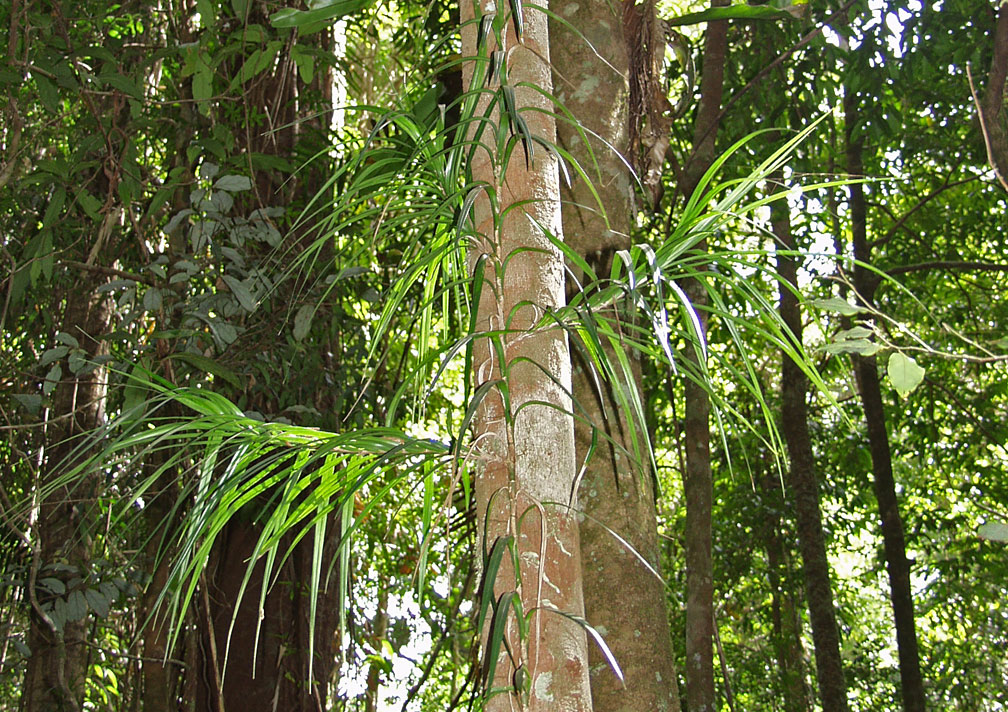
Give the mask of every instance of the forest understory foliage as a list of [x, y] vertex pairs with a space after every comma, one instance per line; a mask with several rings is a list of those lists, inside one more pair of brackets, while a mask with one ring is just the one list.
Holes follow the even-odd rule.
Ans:
[[361, 0], [129, 0], [119, 3], [14, 0], [0, 4], [0, 255], [0, 710], [270, 711], [375, 710], [990, 711], [1008, 709], [1008, 117], [1008, 4], [997, 0], [664, 1], [576, 2]]

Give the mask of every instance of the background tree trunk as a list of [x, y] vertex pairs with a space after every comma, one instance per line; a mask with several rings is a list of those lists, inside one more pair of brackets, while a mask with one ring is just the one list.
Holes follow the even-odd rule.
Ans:
[[[272, 712], [276, 709], [305, 712], [324, 708], [337, 657], [338, 598], [335, 585], [317, 596], [314, 646], [309, 635], [310, 598], [307, 590], [314, 542], [308, 536], [297, 542], [263, 602], [263, 618], [259, 616], [260, 588], [254, 575], [235, 612], [238, 591], [261, 530], [246, 516], [229, 521], [214, 548], [215, 567], [206, 574], [206, 604], [199, 644], [202, 672], [197, 679], [198, 709], [212, 709], [219, 692], [227, 711]], [[236, 133], [236, 155], [273, 157], [301, 162], [325, 146], [333, 109], [331, 104], [332, 74], [321, 65], [308, 85], [298, 76], [288, 47], [279, 53], [277, 63], [242, 85], [244, 127]], [[242, 197], [249, 202], [245, 211], [289, 206], [310, 200], [323, 186], [328, 177], [322, 161], [308, 164], [294, 176], [248, 164], [254, 190]], [[283, 280], [261, 311], [271, 304], [278, 313], [273, 319], [280, 323], [298, 288], [292, 280]], [[242, 22], [269, 28], [273, 5], [254, 0]], [[236, 393], [235, 400], [245, 397], [246, 409], [268, 413], [272, 407], [261, 393]], [[315, 44], [322, 53], [332, 49], [332, 32], [322, 31], [298, 42]], [[323, 562], [327, 567], [337, 549], [331, 525]], [[286, 238], [294, 243], [310, 241], [306, 230], [292, 231]], [[245, 59], [238, 55], [225, 73], [238, 75]], [[215, 689], [217, 679], [223, 680], [223, 691]]]
[[[684, 428], [685, 454], [684, 491], [686, 502], [685, 556], [687, 573], [686, 649], [686, 699], [689, 712], [714, 712], [715, 694], [713, 652], [714, 626], [712, 541], [712, 508], [713, 490], [710, 454], [710, 399], [703, 381], [706, 375], [698, 346], [687, 344], [684, 353], [685, 366], [692, 375], [685, 380], [685, 424]], [[723, 88], [724, 69], [727, 53], [727, 21], [709, 22], [704, 45], [699, 104], [694, 127], [693, 151], [686, 167], [683, 194], [687, 201], [714, 160]], [[699, 331], [695, 338], [706, 341], [708, 302], [705, 286], [698, 277], [685, 280], [684, 289], [698, 317]], [[697, 244], [697, 251], [707, 251], [707, 241]], [[728, 4], [723, 0], [712, 0], [712, 7]]]
[[[845, 681], [841, 662], [839, 634], [836, 621], [829, 563], [822, 524], [819, 494], [808, 424], [807, 392], [808, 380], [801, 368], [786, 353], [782, 353], [781, 390], [781, 430], [789, 453], [789, 484], [794, 498], [799, 546], [802, 554], [803, 567], [815, 652], [817, 680], [824, 712], [845, 712], [848, 708]], [[792, 254], [795, 246], [787, 200], [773, 202], [771, 209], [772, 228], [778, 247], [776, 254], [777, 268], [780, 279], [780, 313], [796, 349], [802, 349], [803, 327], [800, 305], [796, 294], [798, 262]]]
[[[59, 487], [38, 505], [36, 524], [38, 540], [30, 583], [35, 584], [28, 636], [31, 653], [26, 666], [21, 706], [25, 712], [50, 712], [82, 709], [87, 670], [90, 615], [74, 620], [64, 620], [50, 609], [46, 621], [34, 603], [60, 605], [74, 595], [81, 595], [82, 581], [90, 572], [93, 490], [93, 477], [79, 479], [73, 488]], [[63, 358], [63, 377], [57, 386], [48, 429], [43, 479], [48, 482], [79, 464], [86, 455], [84, 438], [103, 423], [107, 372], [100, 367], [74, 375], [67, 358]], [[87, 273], [66, 295], [61, 331], [78, 341], [83, 359], [92, 363], [107, 348], [101, 339], [109, 332], [111, 309], [108, 300], [95, 292], [99, 284], [93, 274]], [[58, 596], [36, 585], [42, 576], [63, 580], [67, 592]]]
[[[897, 498], [877, 362], [875, 358], [854, 355], [855, 373], [865, 415], [872, 466], [874, 488], [878, 506], [885, 561], [889, 579], [898, 651], [902, 698], [905, 712], [923, 712], [925, 704], [910, 578], [910, 563], [907, 559], [904, 529]], [[854, 182], [849, 187], [854, 256], [854, 285], [860, 303], [870, 310], [874, 309], [874, 298], [879, 276], [867, 268], [872, 259], [867, 233], [867, 213], [863, 184]], [[862, 162], [863, 141], [853, 135], [853, 127], [857, 119], [857, 101], [848, 89], [845, 99], [846, 149], [847, 171], [853, 178], [864, 174]]]
[[[664, 582], [627, 550], [627, 544], [659, 573], [661, 569], [657, 532], [654, 479], [649, 454], [640, 441], [646, 425], [635, 418], [633, 408], [616, 394], [634, 394], [639, 398], [642, 384], [634, 355], [634, 378], [612, 383], [596, 371], [584, 351], [573, 350], [573, 396], [575, 403], [575, 438], [578, 468], [584, 463], [578, 497], [586, 516], [580, 526], [586, 619], [602, 633], [623, 671], [626, 686], [622, 686], [597, 648], [589, 648], [592, 699], [595, 712], [679, 711], [679, 701]], [[559, 142], [587, 171], [604, 205], [600, 208], [586, 183], [578, 179], [569, 189], [561, 186], [564, 240], [601, 275], [608, 274], [615, 250], [630, 248], [634, 208], [633, 190], [627, 165], [633, 155], [628, 136], [628, 55], [623, 40], [621, 7], [598, 1], [579, 3], [568, 0], [553, 5], [554, 12], [573, 27], [551, 20], [551, 49], [557, 98], [588, 131], [588, 146], [577, 128], [564, 120], [558, 123]]]

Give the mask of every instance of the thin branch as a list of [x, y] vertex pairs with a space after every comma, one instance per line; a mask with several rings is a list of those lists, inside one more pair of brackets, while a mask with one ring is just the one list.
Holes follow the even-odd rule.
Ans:
[[996, 163], [992, 145], [987, 126], [987, 118], [979, 100], [972, 77], [970, 64], [967, 63], [966, 70], [972, 98], [977, 109], [981, 132], [983, 136], [989, 164], [993, 170], [998, 181], [1005, 191], [1008, 192], [1008, 182], [1001, 174]]
[[1008, 271], [1008, 264], [1002, 263], [994, 263], [975, 261], [942, 261], [941, 260], [900, 266], [889, 269], [885, 272], [890, 276], [901, 274], [931, 270], [943, 270], [948, 271], [952, 270], [973, 271]]
[[153, 276], [135, 274], [114, 268], [70, 260], [63, 260], [59, 264], [91, 272], [105, 276], [115, 277], [143, 283], [152, 286], [157, 286], [158, 282]]
[[883, 236], [871, 243], [872, 248], [880, 246], [891, 240], [897, 230], [901, 229], [909, 218], [922, 208], [928, 203], [939, 195], [947, 190], [978, 180], [978, 176], [972, 176], [953, 182], [949, 182], [953, 173], [950, 172], [943, 183], [918, 201], [914, 206], [904, 213], [896, 221], [886, 232]]
[[168, 663], [182, 668], [186, 668], [186, 662], [169, 657], [165, 658], [135, 655], [111, 649], [90, 641], [84, 641], [84, 645], [92, 649], [97, 650], [108, 656], [112, 656], [136, 662], [151, 662], [163, 665], [163, 664]]

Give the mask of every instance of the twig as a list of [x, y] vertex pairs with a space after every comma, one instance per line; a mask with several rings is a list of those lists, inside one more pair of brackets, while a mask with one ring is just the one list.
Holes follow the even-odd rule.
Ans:
[[907, 220], [914, 214], [932, 200], [945, 191], [971, 182], [979, 178], [976, 176], [972, 176], [953, 182], [949, 182], [953, 173], [950, 172], [943, 183], [921, 199], [911, 208], [902, 214], [886, 232], [882, 237], [871, 243], [871, 247], [881, 246], [890, 240], [899, 229], [903, 227]]
[[222, 681], [216, 642], [216, 638], [207, 590], [207, 584], [205, 577], [201, 577], [200, 585], [202, 602], [206, 621], [206, 630], [209, 639], [210, 661], [214, 677], [214, 686], [216, 690], [216, 712], [225, 712]]
[[159, 283], [153, 276], [145, 275], [140, 275], [109, 267], [70, 260], [62, 260], [59, 264], [91, 272], [105, 276], [117, 277], [147, 284], [151, 286], [155, 286]]
[[912, 272], [931, 270], [953, 270], [976, 271], [1008, 271], [1008, 264], [1000, 263], [992, 263], [977, 261], [944, 261], [940, 260], [899, 266], [886, 270], [886, 274], [890, 276]]
[[734, 697], [730, 680], [729, 673], [722, 645], [717, 623], [716, 612], [713, 615], [713, 635], [719, 660], [723, 680], [725, 697], [730, 712], [736, 712]]
[[987, 118], [978, 98], [971, 72], [971, 67], [969, 62], [966, 66], [966, 71], [972, 98], [977, 109], [981, 132], [984, 140], [988, 161], [995, 174], [996, 178], [1005, 191], [1008, 192], [1008, 182], [1001, 174], [996, 163], [988, 131], [986, 124]]
[[458, 599], [453, 611], [447, 619], [448, 625], [443, 628], [438, 640], [432, 648], [427, 657], [427, 662], [419, 679], [406, 693], [402, 707], [400, 712], [406, 712], [407, 708], [419, 692], [431, 674], [439, 653], [452, 631], [454, 621], [458, 619], [458, 614], [462, 601], [468, 600], [468, 594], [474, 577], [475, 567], [470, 566], [465, 581], [460, 591]]
[[99, 651], [106, 655], [117, 657], [136, 662], [151, 662], [159, 664], [170, 663], [178, 666], [182, 668], [186, 668], [186, 662], [168, 657], [165, 658], [135, 655], [111, 649], [89, 641], [83, 641], [86, 646]]

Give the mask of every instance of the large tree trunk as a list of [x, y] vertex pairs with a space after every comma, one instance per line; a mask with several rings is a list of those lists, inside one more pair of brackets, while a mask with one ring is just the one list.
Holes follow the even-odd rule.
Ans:
[[[885, 560], [889, 579], [897, 642], [904, 712], [923, 712], [925, 704], [910, 578], [910, 564], [907, 560], [904, 529], [899, 510], [877, 363], [874, 357], [854, 356], [856, 376], [866, 420], [876, 499], [878, 504]], [[849, 186], [854, 256], [854, 285], [859, 301], [869, 309], [873, 308], [878, 275], [866, 267], [872, 262], [871, 248], [867, 236], [867, 211], [862, 183], [855, 182]], [[846, 160], [848, 173], [852, 176], [863, 176], [863, 141], [851, 134], [856, 121], [857, 101], [849, 91], [845, 100], [845, 119], [847, 134]]]
[[[704, 382], [705, 372], [700, 347], [687, 344], [684, 355], [686, 367], [693, 377], [685, 380], [685, 423], [684, 427], [685, 451], [684, 491], [686, 503], [685, 557], [687, 570], [686, 641], [686, 699], [689, 712], [714, 712], [715, 694], [713, 652], [714, 626], [712, 542], [712, 508], [713, 490], [710, 456], [710, 399]], [[693, 151], [687, 166], [683, 193], [687, 201], [714, 159], [723, 90], [723, 80], [727, 49], [727, 21], [709, 22], [705, 39], [699, 105], [694, 128]], [[698, 277], [685, 280], [684, 288], [698, 317], [699, 332], [695, 337], [701, 342], [706, 340], [708, 300], [704, 284]], [[708, 249], [705, 239], [696, 248], [701, 251]], [[712, 0], [712, 6], [725, 5], [724, 0]]]
[[[85, 579], [90, 570], [89, 522], [94, 494], [92, 477], [78, 478], [74, 487], [64, 486], [53, 491], [39, 504], [35, 526], [38, 536], [30, 582], [36, 588], [28, 593], [33, 600], [28, 633], [28, 645], [31, 651], [26, 667], [21, 707], [26, 712], [51, 712], [81, 709], [84, 700], [88, 653], [88, 632], [91, 625], [90, 615], [74, 621], [63, 621], [51, 608], [43, 615], [46, 602], [59, 606], [52, 593], [36, 585], [42, 577], [63, 579], [68, 590], [57, 598], [67, 601], [70, 596], [81, 595], [81, 584], [73, 584], [72, 579]], [[102, 367], [73, 376], [67, 359], [62, 359], [63, 376], [56, 389], [47, 432], [47, 450], [43, 467], [45, 481], [50, 481], [80, 463], [84, 459], [83, 438], [103, 422], [107, 373]], [[94, 293], [99, 283], [88, 275], [67, 293], [62, 331], [77, 340], [86, 360], [92, 362], [105, 351], [105, 342], [100, 339], [108, 332], [111, 315], [109, 301]]]
[[[679, 701], [664, 582], [655, 572], [660, 571], [654, 480], [649, 455], [640, 438], [644, 430], [626, 396], [641, 393], [640, 372], [635, 368], [631, 379], [597, 373], [585, 352], [574, 353], [573, 392], [576, 413], [575, 438], [578, 464], [584, 463], [578, 497], [586, 515], [580, 526], [585, 611], [588, 622], [601, 631], [624, 673], [625, 686], [621, 684], [597, 649], [590, 649], [592, 703], [595, 712], [679, 711]], [[587, 183], [579, 180], [562, 192], [564, 240], [601, 275], [608, 273], [615, 250], [630, 248], [633, 211], [633, 192], [628, 169], [632, 149], [628, 138], [628, 51], [622, 40], [622, 6], [599, 1], [581, 3], [565, 0], [552, 8], [567, 24], [550, 21], [551, 49], [557, 97], [591, 138], [587, 146], [577, 126], [563, 121], [558, 124], [559, 143], [587, 170], [603, 204], [600, 209]], [[611, 361], [616, 362], [613, 347], [607, 349]], [[646, 559], [653, 573], [636, 557]]]
[[[485, 184], [473, 207], [474, 233], [467, 248], [471, 270], [482, 270], [485, 277], [476, 308], [476, 334], [499, 333], [496, 337], [481, 336], [473, 346], [474, 392], [482, 394], [474, 419], [475, 488], [481, 547], [484, 552], [513, 536], [519, 570], [515, 571], [507, 554], [493, 580], [483, 582], [482, 597], [498, 607], [518, 598], [522, 612], [532, 613], [522, 635], [514, 612], [508, 612], [505, 634], [510, 648], [496, 660], [486, 660], [492, 615], [482, 629], [487, 687], [502, 691], [490, 697], [485, 708], [492, 711], [517, 709], [582, 711], [591, 709], [585, 630], [561, 613], [583, 616], [581, 561], [577, 517], [565, 505], [574, 500], [575, 457], [570, 392], [570, 359], [565, 332], [542, 318], [565, 303], [563, 259], [542, 230], [562, 236], [557, 159], [537, 146], [529, 163], [518, 144], [506, 162], [497, 150], [493, 127], [476, 125], [469, 136], [475, 143], [470, 166], [474, 180]], [[548, 101], [525, 82], [551, 93], [547, 16], [537, 8], [525, 7], [523, 41], [515, 37], [515, 20], [506, 14], [502, 34], [506, 47], [496, 47], [492, 32], [487, 40], [489, 47], [477, 47], [478, 14], [506, 13], [507, 5], [484, 0], [478, 4], [462, 3], [464, 83], [474, 93], [486, 86], [482, 77], [473, 80], [477, 54], [500, 49], [509, 86], [514, 87], [515, 103], [532, 135], [554, 143], [555, 127]], [[492, 81], [478, 101], [477, 116], [485, 112], [492, 91], [502, 98], [505, 92]], [[505, 122], [500, 112], [493, 113], [492, 122]]]
[[[845, 712], [848, 708], [845, 682], [841, 661], [839, 635], [835, 615], [829, 565], [822, 524], [818, 486], [815, 473], [815, 465], [808, 428], [807, 377], [795, 361], [784, 352], [782, 356], [781, 389], [781, 431], [788, 448], [790, 485], [794, 499], [799, 541], [815, 651], [817, 678], [824, 712]], [[790, 209], [786, 201], [778, 201], [772, 204], [772, 229], [778, 245], [777, 267], [780, 278], [780, 314], [791, 335], [794, 348], [801, 350], [803, 329], [800, 306], [796, 293], [798, 264], [793, 254], [795, 243], [791, 228]]]
[[[310, 599], [308, 589], [314, 543], [310, 536], [299, 540], [266, 596], [260, 620], [260, 564], [235, 612], [236, 597], [261, 530], [248, 520], [236, 516], [219, 535], [203, 585], [207, 589], [200, 605], [199, 658], [196, 684], [197, 710], [239, 712], [310, 712], [326, 708], [329, 684], [336, 664], [339, 601], [334, 586], [317, 596], [314, 645], [309, 635]], [[242, 89], [248, 124], [236, 137], [236, 155], [272, 155], [293, 161], [314, 154], [324, 145], [331, 115], [331, 73], [319, 69], [309, 86], [301, 81], [285, 48], [275, 66], [246, 82]], [[327, 180], [323, 162], [315, 161], [293, 176], [274, 170], [253, 170], [253, 190], [243, 196], [245, 209], [288, 207], [309, 200]], [[268, 27], [272, 5], [256, 0], [241, 21]], [[285, 312], [296, 288], [291, 279], [281, 282], [268, 303]], [[249, 409], [270, 412], [271, 407], [259, 393], [234, 394], [247, 397]], [[331, 49], [332, 36], [322, 31], [311, 37], [321, 51]], [[286, 235], [291, 244], [311, 239], [308, 229]], [[237, 75], [244, 59], [238, 55], [224, 71]], [[331, 562], [337, 542], [326, 543], [324, 561]]]
[[[336, 585], [318, 595], [314, 651], [309, 678], [309, 628], [310, 600], [307, 589], [311, 576], [311, 547], [296, 546], [266, 598], [261, 621], [258, 610], [262, 580], [262, 564], [257, 564], [236, 614], [235, 606], [247, 565], [259, 535], [259, 529], [247, 521], [233, 521], [225, 530], [207, 573], [200, 620], [202, 628], [200, 647], [203, 652], [196, 690], [196, 712], [311, 712], [326, 708], [329, 679], [337, 655], [338, 595]], [[334, 541], [327, 548], [325, 560], [330, 561], [335, 553]], [[281, 541], [280, 550], [285, 552], [288, 545]], [[257, 627], [262, 624], [257, 640]]]

